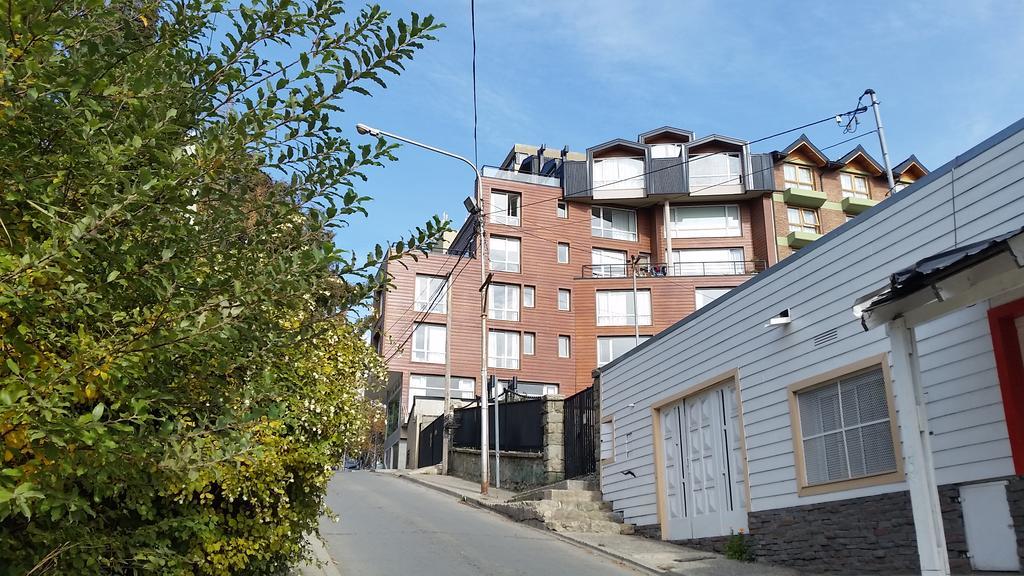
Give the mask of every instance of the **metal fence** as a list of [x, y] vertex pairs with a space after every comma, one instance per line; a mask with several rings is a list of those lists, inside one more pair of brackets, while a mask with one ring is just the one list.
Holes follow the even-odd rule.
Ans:
[[598, 438], [597, 414], [593, 387], [584, 390], [564, 400], [564, 425], [563, 434], [565, 475], [567, 479], [582, 476], [596, 471], [596, 453]]
[[418, 443], [418, 455], [417, 466], [422, 467], [435, 465], [441, 463], [443, 453], [444, 415], [437, 417], [433, 422], [422, 429], [419, 434]]
[[[499, 403], [500, 449], [506, 451], [541, 452], [543, 448], [544, 430], [542, 416], [544, 400], [539, 398], [519, 401], [505, 402]], [[452, 444], [457, 447], [480, 448], [481, 425], [480, 420], [480, 406], [457, 409], [453, 412], [455, 416], [455, 427], [452, 438]], [[489, 445], [494, 449], [494, 407], [490, 406], [488, 423]]]

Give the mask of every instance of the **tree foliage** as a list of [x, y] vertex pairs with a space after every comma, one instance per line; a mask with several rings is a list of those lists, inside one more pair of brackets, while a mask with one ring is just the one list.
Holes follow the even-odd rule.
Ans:
[[0, 537], [0, 573], [22, 574], [33, 568], [71, 574], [271, 574], [301, 557], [303, 532], [315, 530], [327, 479], [344, 450], [363, 438], [368, 425], [357, 389], [382, 371], [380, 360], [359, 336], [363, 327], [352, 319], [374, 289], [387, 280], [377, 273], [382, 260], [418, 250], [438, 237], [445, 225], [435, 218], [392, 246], [360, 257], [334, 243], [348, 219], [365, 214], [366, 198], [354, 189], [364, 169], [394, 159], [394, 148], [386, 142], [354, 146], [336, 124], [343, 96], [384, 87], [439, 26], [428, 16], [396, 20], [376, 5], [348, 14], [339, 0], [263, 0], [226, 4], [218, 0], [35, 0], [9, 3], [0, 13]]

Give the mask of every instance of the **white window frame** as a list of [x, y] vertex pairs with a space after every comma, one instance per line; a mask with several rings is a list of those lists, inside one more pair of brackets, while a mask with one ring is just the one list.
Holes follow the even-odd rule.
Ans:
[[704, 276], [727, 275], [745, 275], [744, 252], [743, 247], [725, 247], [721, 248], [700, 248], [672, 249], [672, 276]]
[[[727, 293], [734, 288], [728, 287], [708, 287], [703, 286], [695, 288], [695, 310], [701, 308], [710, 304]], [[718, 294], [711, 297], [711, 291], [718, 292]]]
[[567, 203], [564, 201], [558, 201], [556, 205], [556, 214], [557, 218], [564, 219], [568, 219], [568, 214]]
[[[630, 326], [637, 325], [646, 326], [652, 324], [652, 310], [651, 291], [648, 289], [636, 290], [636, 306], [640, 308], [638, 317], [636, 311], [630, 312], [634, 302], [634, 292], [630, 290], [596, 290], [596, 322], [598, 326]], [[616, 309], [620, 302], [626, 307], [622, 311]]]
[[[488, 289], [488, 318], [496, 320], [519, 321], [520, 317], [520, 286], [515, 284], [491, 283]], [[501, 307], [496, 307], [500, 299]], [[498, 298], [499, 292], [502, 298]]]
[[[408, 402], [406, 408], [407, 417], [411, 411], [414, 399], [418, 397], [433, 398], [444, 398], [444, 384], [445, 376], [441, 375], [419, 374], [410, 374]], [[473, 400], [475, 396], [475, 382], [474, 378], [459, 377], [452, 375], [451, 380], [451, 397], [455, 399]], [[430, 390], [439, 391], [431, 394]], [[435, 385], [440, 382], [440, 388]], [[435, 386], [430, 386], [431, 381]]]
[[414, 312], [425, 312], [429, 309], [428, 313], [447, 314], [447, 279], [442, 276], [438, 276], [417, 274], [415, 278]]
[[514, 192], [492, 190], [490, 194], [491, 201], [490, 222], [512, 226], [520, 226], [522, 203], [520, 193]]
[[[635, 210], [602, 206], [591, 206], [591, 236], [634, 242], [638, 239], [637, 228], [637, 215]], [[627, 218], [626, 228], [616, 228], [614, 224], [614, 218], [616, 214], [620, 215], [625, 214]], [[604, 219], [607, 213], [609, 220]]]
[[536, 333], [532, 332], [524, 332], [522, 335], [523, 355], [534, 356], [536, 349]]
[[591, 276], [596, 278], [599, 277], [627, 277], [628, 252], [624, 250], [618, 250], [595, 247], [591, 248]]
[[536, 296], [536, 287], [531, 285], [524, 285], [522, 295], [522, 304], [523, 308], [534, 308], [536, 304], [535, 300]]
[[520, 365], [520, 333], [516, 331], [498, 330], [489, 330], [488, 347], [488, 366], [492, 368], [513, 369], [519, 369]]
[[[597, 366], [600, 367], [611, 362], [620, 356], [633, 349], [636, 345], [636, 338], [634, 334], [627, 336], [597, 336]], [[617, 342], [628, 342], [632, 345], [626, 350], [616, 356], [614, 345]], [[651, 338], [649, 335], [641, 335], [639, 340], [641, 344]]]
[[[722, 204], [720, 205], [676, 206], [670, 207], [670, 234], [674, 238], [742, 237], [742, 224], [739, 206], [735, 204]], [[722, 209], [721, 215], [713, 217], [720, 220], [721, 226], [711, 226], [706, 224], [702, 226], [684, 226], [687, 220], [684, 213], [708, 209]], [[699, 220], [691, 216], [689, 220]]]
[[[571, 311], [571, 289], [559, 288], [557, 292], [557, 309], [560, 311]], [[563, 304], [563, 296], [564, 298], [564, 307]]]
[[866, 175], [849, 172], [840, 172], [841, 193], [844, 198], [853, 198], [870, 199], [870, 184]]
[[[688, 159], [689, 185], [689, 190], [691, 194], [700, 190], [720, 186], [740, 185], [742, 181], [742, 155], [738, 152], [717, 152], [701, 154], [690, 155]], [[722, 166], [712, 166], [712, 169], [704, 171], [704, 165], [716, 157], [728, 157], [736, 162], [727, 161], [724, 165], [725, 171], [721, 171]]]
[[[790, 232], [804, 232], [817, 234], [821, 234], [821, 226], [820, 215], [818, 211], [814, 209], [790, 206], [787, 206], [787, 219]], [[813, 215], [813, 223], [811, 223], [811, 219], [807, 218], [808, 213]], [[796, 217], [794, 222], [794, 213]]]
[[652, 159], [657, 158], [681, 158], [685, 145], [680, 143], [659, 143], [650, 145], [650, 155]]
[[569, 243], [559, 242], [556, 245], [556, 259], [559, 264], [570, 264], [570, 253], [571, 247]]
[[645, 162], [643, 156], [631, 156], [627, 157], [617, 157], [594, 159], [592, 168], [593, 172], [592, 187], [595, 191], [630, 190], [641, 190], [645, 188]]
[[[489, 269], [492, 271], [500, 271], [516, 273], [520, 272], [521, 268], [521, 242], [520, 238], [501, 236], [491, 236], [488, 248]], [[499, 260], [494, 257], [500, 254], [504, 258]], [[501, 249], [496, 248], [500, 243]], [[509, 249], [514, 245], [514, 250]], [[509, 257], [514, 254], [515, 258]]]
[[558, 335], [558, 358], [571, 358], [571, 337], [568, 335]]
[[784, 184], [785, 188], [793, 188], [811, 190], [815, 190], [814, 183], [814, 177], [812, 168], [805, 165], [793, 163], [785, 163], [783, 167], [784, 175]]
[[446, 360], [445, 343], [447, 335], [445, 326], [440, 324], [417, 323], [413, 331], [411, 361], [438, 364], [444, 364]]

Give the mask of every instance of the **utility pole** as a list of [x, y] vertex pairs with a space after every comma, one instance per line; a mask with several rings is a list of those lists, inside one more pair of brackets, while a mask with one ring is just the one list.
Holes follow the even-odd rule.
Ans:
[[[475, 163], [460, 155], [401, 136], [362, 124], [357, 124], [356, 129], [359, 134], [383, 138], [390, 138], [446, 156], [456, 159], [470, 166], [476, 178], [476, 202], [475, 211], [478, 221], [479, 248], [478, 253], [481, 269], [481, 378], [481, 494], [486, 495], [488, 491], [489, 481], [488, 465], [489, 461], [487, 427], [488, 402], [487, 379], [487, 350], [488, 344], [487, 321], [487, 277], [488, 259], [482, 184], [480, 172]], [[446, 332], [446, 351], [448, 347], [447, 342], [452, 336]]]
[[634, 346], [639, 346], [640, 342], [639, 325], [639, 311], [638, 304], [637, 281], [637, 266], [639, 259], [639, 255], [633, 255], [631, 258], [632, 284], [634, 311], [634, 320], [635, 342]]
[[442, 436], [442, 451], [441, 472], [443, 476], [448, 474], [450, 439], [451, 405], [451, 370], [452, 360], [451, 353], [453, 301], [452, 288], [452, 274], [451, 271], [445, 281], [446, 322], [445, 379]]
[[888, 194], [891, 194], [895, 188], [895, 183], [891, 165], [883, 126], [879, 109], [879, 103], [874, 90], [869, 88], [865, 91], [864, 95], [869, 95], [871, 99], [871, 104], [874, 114], [883, 160], [883, 162], [889, 187]]

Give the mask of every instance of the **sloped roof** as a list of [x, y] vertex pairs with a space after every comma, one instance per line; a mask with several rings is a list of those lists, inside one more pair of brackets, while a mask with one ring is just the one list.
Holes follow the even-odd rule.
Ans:
[[799, 148], [804, 147], [820, 159], [820, 166], [827, 165], [830, 161], [828, 157], [818, 148], [812, 143], [806, 135], [802, 133], [797, 139], [784, 149], [778, 153], [780, 156], [785, 157], [791, 154]]
[[590, 156], [598, 152], [619, 146], [627, 147], [638, 150], [642, 152], [646, 152], [646, 147], [642, 144], [621, 138], [617, 138], [589, 148], [588, 148], [586, 153]]
[[694, 137], [694, 133], [689, 130], [673, 127], [668, 125], [644, 132], [638, 135], [637, 141], [643, 143], [650, 137], [668, 133], [685, 137], [687, 142], [692, 141]]
[[893, 174], [898, 177], [904, 173], [913, 166], [915, 165], [919, 168], [923, 175], [927, 175], [929, 172], [925, 166], [913, 154], [893, 168]]
[[699, 147], [699, 146], [713, 142], [720, 142], [736, 146], [745, 146], [747, 141], [731, 137], [715, 134], [711, 134], [693, 141], [692, 141], [687, 144], [687, 148]]
[[879, 174], [884, 174], [884, 169], [867, 151], [862, 145], [859, 145], [834, 163], [840, 166], [844, 166], [853, 161], [856, 157], [860, 156]]

